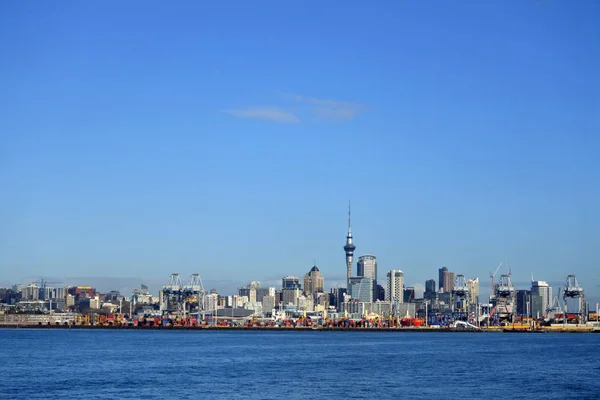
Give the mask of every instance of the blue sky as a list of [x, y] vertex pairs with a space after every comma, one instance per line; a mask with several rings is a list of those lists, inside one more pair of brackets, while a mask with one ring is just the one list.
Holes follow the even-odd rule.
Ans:
[[44, 2], [32, 6], [18, 1], [0, 4], [0, 183], [0, 280], [12, 282], [31, 276], [138, 278], [165, 282], [174, 270], [185, 276], [198, 271], [206, 282], [278, 281], [283, 275], [304, 275], [316, 260], [328, 283], [343, 281], [347, 202], [352, 199], [356, 254], [377, 254], [381, 281], [387, 269], [403, 269], [409, 286], [435, 277], [440, 266], [481, 279], [482, 291], [490, 285], [488, 274], [507, 258], [515, 281], [526, 287], [531, 274], [559, 286], [569, 273], [575, 273], [589, 294], [599, 293], [600, 175], [600, 5], [593, 1], [563, 2], [538, 0], [515, 2], [381, 2], [377, 7], [361, 2], [181, 2], [173, 7], [159, 2]]

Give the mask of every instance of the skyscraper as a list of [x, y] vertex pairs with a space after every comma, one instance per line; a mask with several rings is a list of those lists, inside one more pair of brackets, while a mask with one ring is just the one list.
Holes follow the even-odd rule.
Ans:
[[402, 270], [391, 270], [387, 272], [385, 299], [387, 301], [392, 301], [397, 304], [398, 303], [403, 303], [404, 298], [403, 293], [404, 278]]
[[348, 221], [348, 231], [346, 239], [346, 243], [344, 247], [346, 257], [347, 277], [347, 289], [350, 293], [350, 278], [352, 277], [353, 257], [353, 253], [356, 247], [353, 243], [353, 239], [351, 229], [351, 213], [350, 204], [349, 202]]
[[299, 278], [295, 276], [287, 276], [282, 279], [282, 289], [299, 289], [300, 287]]
[[479, 296], [479, 280], [480, 279], [477, 278], [473, 279], [468, 279], [467, 282], [467, 286], [469, 290], [469, 294], [470, 304], [476, 304]]
[[431, 279], [430, 279], [425, 282], [425, 292], [430, 293], [436, 292], [436, 284], [435, 280]]
[[364, 255], [358, 258], [357, 269], [357, 276], [362, 277], [368, 277], [377, 282], [377, 266], [376, 255], [369, 255]]
[[324, 277], [320, 272], [316, 264], [304, 277], [304, 292], [307, 296], [309, 295], [314, 296], [316, 293], [324, 291]]
[[544, 318], [546, 314], [546, 310], [552, 303], [552, 289], [547, 282], [543, 281], [532, 281], [531, 292], [532, 305], [531, 309], [533, 318]]
[[352, 277], [349, 281], [350, 289], [349, 293], [352, 298], [358, 300], [362, 303], [369, 303], [373, 301], [374, 288], [374, 284], [373, 280], [369, 277]]
[[439, 269], [439, 289], [446, 293], [448, 293], [452, 291], [454, 287], [454, 272], [450, 272], [446, 266]]
[[371, 279], [373, 283], [373, 289], [372, 300], [376, 301], [378, 297], [377, 288], [377, 265], [376, 256], [372, 255], [364, 255], [359, 258], [357, 264], [357, 277], [366, 277]]

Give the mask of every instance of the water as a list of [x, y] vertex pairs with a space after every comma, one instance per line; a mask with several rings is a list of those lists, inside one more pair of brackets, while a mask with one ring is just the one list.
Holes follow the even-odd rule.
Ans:
[[16, 399], [57, 398], [121, 398], [258, 399], [351, 398], [372, 399], [403, 398], [474, 399], [487, 398], [600, 399], [600, 334], [510, 334], [354, 332], [154, 331], [0, 329], [0, 398]]

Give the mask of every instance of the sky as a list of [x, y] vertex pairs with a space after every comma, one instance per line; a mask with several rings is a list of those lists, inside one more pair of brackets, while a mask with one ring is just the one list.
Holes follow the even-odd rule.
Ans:
[[273, 286], [285, 275], [304, 276], [316, 262], [329, 286], [344, 285], [348, 203], [351, 199], [355, 255], [376, 254], [381, 282], [389, 269], [403, 269], [407, 285], [420, 287], [444, 265], [456, 273], [480, 280], [482, 293], [492, 285], [489, 276], [503, 259], [507, 261], [498, 274], [510, 272], [517, 287], [528, 288], [531, 276], [557, 287], [575, 273], [588, 296], [600, 296], [600, 209], [600, 3], [590, 0], [576, 2], [529, 0], [523, 1], [382, 1], [375, 5], [357, 1], [247, 2], [79, 2], [0, 2], [0, 282], [15, 283], [45, 277], [165, 282], [174, 271], [186, 278], [194, 272], [223, 292], [254, 279]]

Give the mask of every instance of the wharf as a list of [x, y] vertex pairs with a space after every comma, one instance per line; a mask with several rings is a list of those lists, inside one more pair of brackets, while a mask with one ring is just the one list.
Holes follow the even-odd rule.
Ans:
[[218, 326], [210, 325], [188, 326], [184, 325], [162, 326], [141, 326], [119, 325], [49, 325], [27, 324], [1, 324], [0, 329], [30, 329], [93, 330], [170, 331], [241, 331], [286, 332], [380, 332], [399, 332], [414, 333], [437, 332], [441, 333], [456, 332], [491, 333], [546, 333], [550, 332], [559, 333], [600, 333], [600, 328], [582, 327], [545, 327], [531, 331], [527, 330], [494, 327], [478, 329], [467, 329], [459, 327], [438, 328], [422, 327], [327, 327], [287, 326]]

